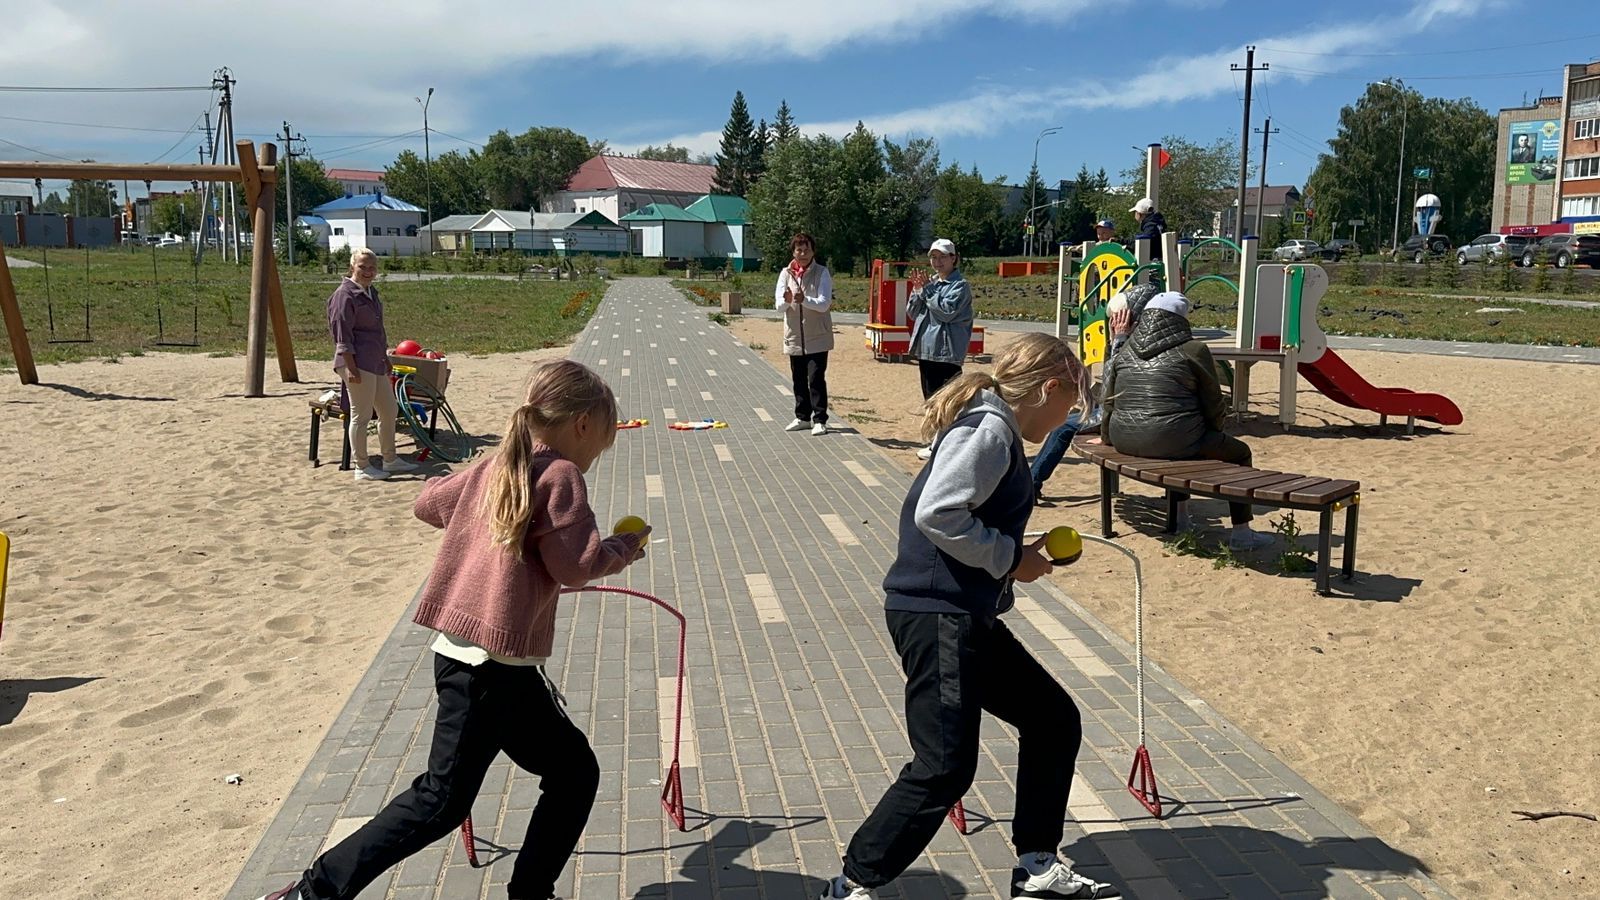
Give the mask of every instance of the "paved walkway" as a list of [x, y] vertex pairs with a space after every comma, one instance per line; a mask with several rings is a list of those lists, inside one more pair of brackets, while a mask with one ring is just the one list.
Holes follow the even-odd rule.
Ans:
[[[1328, 335], [1329, 346], [1339, 349], [1354, 349], [1432, 355], [1457, 356], [1600, 365], [1600, 348], [1443, 341]], [[1054, 332], [1054, 323], [1010, 320], [980, 320], [976, 323], [994, 331], [1023, 332], [1027, 331]], [[864, 325], [867, 319], [865, 313], [835, 313], [835, 322], [839, 325]], [[1197, 335], [1205, 340], [1233, 339], [1230, 329], [1197, 329]], [[760, 306], [746, 306], [743, 313], [755, 317], [777, 319], [777, 311]], [[1070, 334], [1076, 335], [1076, 327], [1068, 329]]]
[[[792, 410], [787, 380], [660, 280], [630, 279], [615, 283], [572, 354], [604, 374], [620, 395], [624, 415], [650, 418], [650, 427], [625, 432], [589, 478], [602, 522], [632, 512], [652, 521], [659, 539], [646, 560], [612, 583], [648, 591], [681, 608], [689, 620], [683, 772], [690, 831], [669, 827], [657, 799], [670, 745], [677, 624], [640, 600], [582, 595], [564, 606], [551, 670], [568, 695], [572, 715], [592, 738], [604, 772], [597, 808], [560, 888], [562, 897], [804, 900], [838, 869], [841, 847], [909, 755], [899, 715], [904, 681], [882, 623], [880, 580], [894, 550], [894, 521], [910, 480], [858, 433], [785, 433]], [[1141, 898], [1444, 896], [1413, 860], [1377, 839], [1267, 752], [1158, 670], [1147, 682], [1149, 746], [1170, 817], [1154, 821], [1123, 787], [1137, 739], [1131, 649], [1057, 589], [1037, 585], [1023, 589], [1007, 622], [1068, 688], [1083, 709], [1085, 734], [1064, 849], [1085, 871]], [[427, 633], [409, 623], [401, 619], [227, 895], [242, 900], [289, 882], [319, 849], [365, 821], [424, 767], [433, 713]], [[947, 826], [907, 876], [880, 894], [886, 898], [1005, 897], [1014, 854], [1007, 837], [1015, 780], [1016, 744], [1005, 728], [989, 720], [977, 780], [966, 800], [976, 831], [966, 838]], [[500, 897], [537, 794], [537, 782], [500, 759], [473, 811], [480, 838], [511, 850], [482, 849], [492, 864], [473, 870], [456, 838], [441, 841], [399, 866], [362, 896], [407, 899]], [[709, 416], [727, 421], [727, 429], [676, 433], [663, 424]]]

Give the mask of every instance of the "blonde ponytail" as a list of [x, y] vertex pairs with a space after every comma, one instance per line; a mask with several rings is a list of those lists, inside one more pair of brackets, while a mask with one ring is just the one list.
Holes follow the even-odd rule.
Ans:
[[923, 440], [930, 440], [949, 427], [981, 390], [992, 390], [1012, 409], [1045, 403], [1045, 384], [1052, 379], [1060, 381], [1063, 389], [1073, 391], [1073, 407], [1082, 407], [1091, 396], [1088, 373], [1064, 341], [1044, 333], [1028, 333], [1016, 339], [995, 357], [992, 374], [985, 372], [964, 373], [945, 385], [926, 401], [921, 429]]
[[540, 365], [531, 376], [524, 403], [512, 413], [497, 451], [482, 464], [494, 466], [482, 499], [482, 513], [488, 520], [491, 540], [521, 559], [526, 533], [538, 511], [533, 508], [534, 476], [532, 465], [536, 444], [543, 443], [545, 431], [586, 413], [598, 419], [600, 427], [609, 427], [614, 442], [618, 407], [612, 390], [595, 372], [572, 360], [560, 360]]

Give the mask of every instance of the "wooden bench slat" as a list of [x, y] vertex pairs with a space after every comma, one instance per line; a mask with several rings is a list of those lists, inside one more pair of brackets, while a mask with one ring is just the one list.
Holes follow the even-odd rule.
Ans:
[[1195, 490], [1218, 492], [1226, 485], [1255, 479], [1268, 475], [1286, 475], [1291, 473], [1282, 473], [1271, 470], [1260, 470], [1242, 466], [1234, 466], [1235, 472], [1224, 477], [1202, 480], [1192, 477], [1188, 484]]
[[1324, 485], [1292, 493], [1289, 497], [1289, 502], [1305, 504], [1326, 504], [1353, 494], [1359, 490], [1359, 482], [1348, 480], [1333, 480]]
[[1254, 498], [1267, 503], [1284, 503], [1289, 502], [1289, 495], [1295, 492], [1312, 488], [1328, 483], [1331, 479], [1307, 476], [1294, 481], [1285, 482], [1257, 489], [1254, 493]]
[[1224, 485], [1219, 492], [1223, 497], [1244, 500], [1255, 499], [1255, 491], [1260, 488], [1297, 480], [1305, 477], [1294, 473], [1279, 473]]
[[1217, 465], [1217, 461], [1203, 460], [1163, 460], [1157, 461], [1143, 460], [1136, 464], [1124, 464], [1120, 470], [1135, 478], [1141, 475], [1151, 477], [1158, 477], [1163, 474], [1194, 470], [1196, 466], [1213, 467]]
[[1158, 486], [1178, 490], [1184, 490], [1192, 479], [1201, 479], [1223, 477], [1239, 468], [1232, 464], [1215, 461], [1197, 461], [1193, 467], [1183, 467], [1162, 471], [1156, 478]]

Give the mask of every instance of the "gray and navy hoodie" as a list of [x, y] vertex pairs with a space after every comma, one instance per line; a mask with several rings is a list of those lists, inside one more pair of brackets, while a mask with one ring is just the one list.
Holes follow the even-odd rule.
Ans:
[[883, 582], [888, 610], [969, 614], [988, 622], [1012, 604], [1009, 574], [1014, 571], [1024, 550], [1023, 534], [1033, 507], [1033, 485], [1016, 420], [1010, 408], [996, 393], [984, 389], [965, 407], [950, 427], [937, 437], [931, 459], [913, 483], [900, 514], [898, 553]]

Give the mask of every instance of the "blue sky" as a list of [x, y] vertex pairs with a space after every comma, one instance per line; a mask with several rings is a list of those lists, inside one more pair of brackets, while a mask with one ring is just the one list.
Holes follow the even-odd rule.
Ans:
[[[1270, 182], [1302, 185], [1336, 123], [1338, 110], [1373, 80], [1399, 76], [1429, 96], [1470, 97], [1490, 111], [1560, 91], [1560, 67], [1600, 51], [1600, 18], [1565, 29], [1506, 0], [1357, 0], [1317, 5], [1208, 0], [1155, 0], [1115, 5], [1083, 0], [816, 0], [810, 3], [615, 0], [609, 3], [527, 4], [527, 9], [393, 0], [364, 17], [302, 0], [274, 3], [270, 17], [249, 29], [222, 4], [35, 1], [7, 14], [22, 19], [0, 61], [0, 86], [100, 86], [205, 85], [215, 67], [227, 65], [238, 80], [234, 118], [241, 136], [264, 140], [287, 119], [329, 167], [383, 168], [402, 148], [422, 152], [420, 95], [435, 87], [429, 111], [433, 153], [469, 148], [499, 128], [564, 125], [623, 151], [668, 141], [713, 153], [735, 89], [744, 91], [754, 117], [770, 117], [785, 98], [805, 132], [844, 133], [860, 118], [874, 131], [897, 139], [926, 135], [938, 139], [943, 160], [1023, 180], [1040, 129], [1062, 126], [1038, 145], [1041, 174], [1049, 181], [1073, 176], [1082, 162], [1116, 175], [1136, 158], [1134, 149], [1173, 133], [1198, 142], [1238, 136], [1243, 77], [1228, 71], [1249, 42], [1272, 71], [1258, 75], [1252, 126], [1274, 117]], [[194, 160], [207, 93], [36, 93], [0, 91], [0, 159]]]

